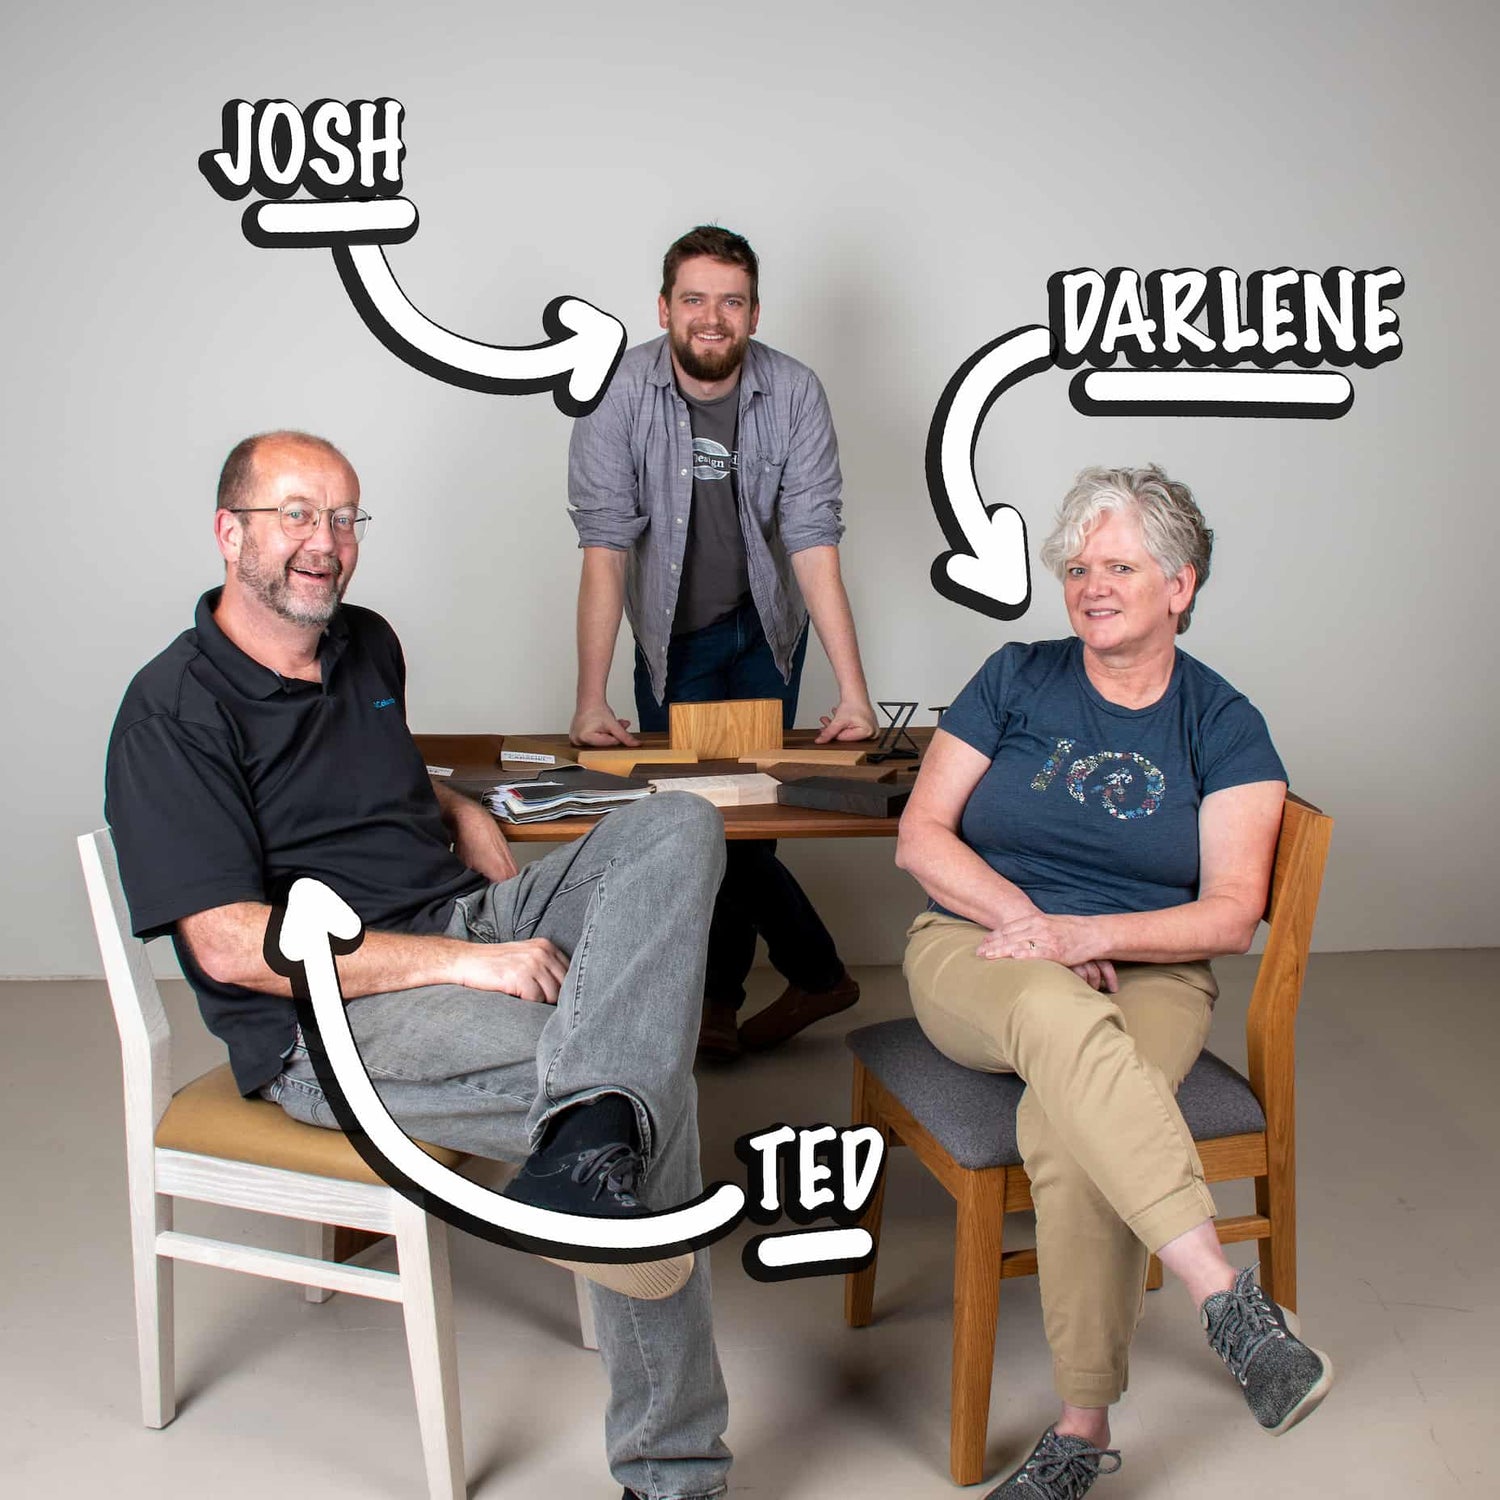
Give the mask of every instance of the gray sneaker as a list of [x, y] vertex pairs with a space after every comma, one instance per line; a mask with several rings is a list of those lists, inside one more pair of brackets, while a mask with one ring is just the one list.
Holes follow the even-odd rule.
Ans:
[[1049, 1427], [1025, 1462], [987, 1496], [985, 1500], [1022, 1500], [1081, 1500], [1099, 1475], [1116, 1472], [1122, 1463], [1118, 1450], [1098, 1450], [1079, 1437], [1058, 1434], [1054, 1428]]
[[1273, 1435], [1281, 1435], [1316, 1409], [1333, 1384], [1333, 1366], [1328, 1356], [1302, 1342], [1293, 1329], [1292, 1316], [1269, 1299], [1255, 1281], [1254, 1267], [1240, 1271], [1231, 1290], [1208, 1297], [1199, 1312], [1210, 1344], [1239, 1381], [1256, 1421]]

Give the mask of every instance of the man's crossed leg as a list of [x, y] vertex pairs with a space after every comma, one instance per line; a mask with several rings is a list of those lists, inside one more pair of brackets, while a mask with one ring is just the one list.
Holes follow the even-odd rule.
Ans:
[[[652, 1211], [675, 1207], [701, 1191], [693, 1061], [701, 1006], [706, 930], [724, 864], [722, 824], [716, 811], [700, 798], [662, 793], [609, 815], [586, 837], [526, 866], [516, 877], [459, 899], [447, 935], [484, 943], [546, 938], [570, 959], [556, 1006], [451, 984], [360, 997], [347, 1003], [348, 1018], [366, 1068], [391, 1116], [414, 1138], [488, 1157], [528, 1161], [521, 1180], [564, 1155], [573, 1161], [578, 1212], [625, 1210], [636, 1200]], [[727, 1399], [713, 1341], [708, 1257], [700, 1254], [680, 1291], [650, 1302], [591, 1286], [600, 1347], [612, 1388], [605, 1429], [611, 1469], [619, 1483], [652, 1500], [722, 1494], [730, 1457], [721, 1436], [727, 1421]], [[266, 1092], [297, 1117], [328, 1126], [335, 1122], [305, 1060], [295, 1057]], [[607, 1153], [595, 1174], [577, 1163], [591, 1153]], [[635, 1164], [609, 1149], [619, 1143], [638, 1155]]]

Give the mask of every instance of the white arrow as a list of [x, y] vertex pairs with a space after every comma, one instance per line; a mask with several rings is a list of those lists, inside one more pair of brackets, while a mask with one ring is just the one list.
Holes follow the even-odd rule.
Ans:
[[972, 466], [979, 430], [991, 405], [1007, 388], [1053, 363], [1051, 335], [1044, 326], [1016, 329], [976, 352], [952, 377], [933, 415], [927, 446], [927, 482], [933, 509], [952, 550], [935, 559], [930, 575], [935, 588], [947, 598], [1000, 619], [1015, 619], [1025, 612], [1030, 600], [1030, 588], [1025, 523], [1019, 511], [1007, 504], [985, 505]]
[[536, 345], [515, 347], [491, 345], [452, 332], [422, 314], [405, 295], [389, 266], [384, 245], [411, 239], [417, 228], [416, 208], [406, 199], [330, 203], [300, 200], [252, 204], [243, 217], [243, 231], [251, 242], [261, 247], [318, 245], [331, 247], [342, 284], [367, 326], [388, 349], [420, 371], [449, 383], [489, 393], [532, 394], [550, 390], [559, 409], [573, 417], [585, 415], [601, 400], [625, 347], [627, 333], [621, 321], [580, 298], [556, 297], [542, 312], [546, 338]]
[[345, 952], [362, 937], [361, 920], [337, 894], [320, 881], [301, 877], [291, 887], [277, 941], [283, 958], [302, 967], [321, 1043], [347, 1105], [377, 1155], [365, 1158], [378, 1173], [383, 1162], [427, 1195], [422, 1205], [442, 1218], [444, 1205], [473, 1220], [546, 1246], [547, 1252], [590, 1261], [590, 1251], [631, 1251], [630, 1258], [643, 1260], [722, 1237], [741, 1215], [746, 1201], [741, 1188], [720, 1182], [693, 1204], [636, 1219], [610, 1219], [579, 1216], [516, 1202], [471, 1181], [434, 1160], [400, 1129], [382, 1103], [363, 1065], [348, 1022], [333, 956], [333, 938]]

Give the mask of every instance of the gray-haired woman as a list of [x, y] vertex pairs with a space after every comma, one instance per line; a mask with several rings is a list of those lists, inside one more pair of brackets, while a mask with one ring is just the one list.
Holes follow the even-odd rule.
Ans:
[[1062, 580], [1073, 638], [1004, 647], [988, 660], [942, 718], [901, 824], [897, 858], [932, 898], [910, 931], [905, 966], [918, 1019], [935, 1046], [969, 1067], [1018, 1073], [1027, 1083], [1018, 1115], [1018, 1140], [1033, 1188], [1042, 1304], [1062, 1413], [1024, 1464], [991, 1494], [1074, 1499], [1120, 1462], [1109, 1444], [1108, 1407], [1121, 1397], [1150, 1251], [1188, 1287], [1213, 1345], [1240, 1380], [1258, 1422], [1278, 1434], [1314, 1410], [1332, 1384], [1331, 1361], [1296, 1338], [1247, 1270], [1237, 1275], [1220, 1250], [1200, 1161], [1173, 1095], [1206, 1041], [1216, 989], [1208, 959], [1247, 950], [1265, 904], [1287, 778], [1259, 712], [1224, 680], [1174, 645], [1208, 576], [1213, 537], [1188, 489], [1155, 468], [1084, 470], [1065, 499], [1041, 558]]

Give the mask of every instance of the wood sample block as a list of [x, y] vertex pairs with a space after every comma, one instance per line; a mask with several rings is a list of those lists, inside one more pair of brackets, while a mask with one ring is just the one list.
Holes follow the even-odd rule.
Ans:
[[688, 776], [652, 778], [658, 792], [680, 790], [699, 796], [719, 807], [731, 807], [773, 804], [777, 803], [780, 784], [763, 772], [707, 777]]
[[[901, 774], [896, 766], [884, 763], [873, 764], [839, 765], [836, 774], [841, 778], [873, 783], [895, 782]], [[791, 782], [814, 776], [828, 775], [828, 762], [806, 763], [798, 761], [779, 761], [766, 766], [767, 773], [782, 782]]]
[[504, 736], [489, 734], [432, 734], [414, 733], [413, 738], [427, 764], [451, 767], [466, 766], [490, 766], [500, 764]]
[[755, 765], [757, 769], [764, 770], [784, 762], [794, 762], [801, 765], [818, 766], [829, 769], [863, 764], [873, 745], [857, 746], [805, 746], [770, 750], [754, 749], [739, 756], [742, 762]]
[[820, 810], [885, 818], [899, 815], [911, 795], [911, 785], [881, 784], [835, 776], [821, 776], [785, 783], [779, 787], [778, 800], [783, 805], [803, 806]]
[[702, 777], [727, 776], [744, 774], [746, 769], [737, 759], [727, 759], [699, 760], [695, 762], [665, 762], [647, 752], [644, 759], [638, 761], [631, 774], [639, 779], [654, 780], [665, 777]]
[[692, 750], [703, 758], [739, 758], [750, 752], [779, 749], [783, 742], [781, 701], [776, 699], [748, 699], [705, 703], [674, 703], [670, 705], [670, 743], [674, 749]]
[[607, 772], [620, 775], [630, 775], [635, 765], [642, 762], [680, 764], [697, 762], [698, 754], [691, 750], [680, 750], [661, 747], [614, 747], [584, 749], [578, 752], [578, 763], [586, 769]]

